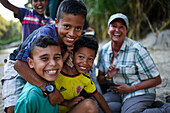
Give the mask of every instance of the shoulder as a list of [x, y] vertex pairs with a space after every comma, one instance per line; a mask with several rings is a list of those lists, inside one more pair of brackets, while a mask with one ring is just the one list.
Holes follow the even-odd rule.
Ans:
[[101, 50], [100, 51], [100, 52], [104, 52], [110, 50], [111, 46], [111, 41], [108, 42], [102, 46]]
[[148, 48], [144, 47], [144, 45], [139, 42], [129, 38], [126, 38], [126, 46], [129, 48], [133, 48], [139, 51], [145, 49], [146, 50]]
[[26, 83], [25, 87], [24, 88], [21, 93], [20, 98], [19, 96], [19, 100], [22, 99], [20, 100], [24, 99], [28, 101], [35, 101], [38, 99], [36, 98], [42, 96], [42, 90], [39, 88], [29, 83]]
[[90, 75], [88, 74], [90, 73], [88, 73], [80, 74], [86, 78], [91, 79]]
[[28, 8], [19, 8], [19, 13], [23, 12], [28, 13], [34, 13]]

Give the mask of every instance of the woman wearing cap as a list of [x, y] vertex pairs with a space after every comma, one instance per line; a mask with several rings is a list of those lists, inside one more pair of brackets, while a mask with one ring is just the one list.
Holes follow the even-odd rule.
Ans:
[[[161, 83], [161, 79], [160, 74], [155, 64], [146, 48], [138, 42], [131, 39], [126, 36], [128, 31], [128, 18], [124, 14], [118, 13], [111, 16], [108, 22], [108, 33], [111, 41], [104, 45], [101, 50], [99, 54], [98, 62], [97, 67], [99, 69], [98, 78], [98, 82], [101, 84], [107, 84], [111, 82], [116, 83], [110, 85], [107, 91], [104, 96], [112, 112], [117, 112], [126, 113], [137, 113], [141, 112], [154, 113], [163, 113], [157, 108], [151, 109], [147, 109], [152, 105], [155, 100], [156, 94], [155, 90], [155, 86], [159, 85]], [[121, 106], [122, 103], [122, 108]]]

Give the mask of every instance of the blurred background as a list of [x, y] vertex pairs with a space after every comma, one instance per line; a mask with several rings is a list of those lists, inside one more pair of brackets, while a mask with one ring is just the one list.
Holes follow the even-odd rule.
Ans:
[[[156, 35], [157, 34], [163, 30], [168, 29], [170, 29], [170, 0], [83, 0], [85, 3], [87, 7], [88, 11], [87, 19], [89, 23], [90, 27], [92, 27], [95, 31], [96, 35], [98, 38], [100, 42], [101, 42], [109, 38], [107, 34], [107, 26], [108, 18], [113, 14], [119, 12], [123, 13], [128, 16], [130, 25], [129, 30], [128, 36], [133, 39], [138, 40], [145, 38], [147, 34], [151, 32]], [[21, 30], [21, 25], [18, 19], [15, 19], [12, 12], [5, 8], [0, 4], [0, 49], [4, 49], [10, 47], [4, 45], [9, 44], [12, 42], [19, 41], [21, 40], [22, 33]], [[19, 7], [29, 7], [30, 9], [29, 0], [21, 0], [16, 2], [16, 0], [9, 0], [11, 3]]]
[[[126, 14], [129, 20], [129, 28], [128, 37], [133, 39], [139, 41], [147, 47], [160, 72], [162, 80], [162, 84], [158, 85], [156, 89], [157, 93], [157, 98], [155, 99], [161, 101], [166, 102], [165, 97], [170, 94], [170, 79], [169, 75], [170, 71], [169, 69], [170, 65], [170, 0], [83, 0], [85, 3], [88, 10], [87, 20], [91, 28], [95, 29], [95, 34], [99, 41], [99, 47], [102, 47], [102, 45], [109, 41], [109, 37], [107, 33], [107, 27], [108, 29], [107, 23], [109, 18], [112, 14], [120, 12]], [[12, 12], [5, 8], [0, 4], [0, 79], [3, 75], [4, 65], [4, 59], [7, 59], [9, 55], [21, 42], [22, 33], [21, 28], [21, 24], [18, 19], [15, 19]], [[31, 8], [28, 0], [8, 0], [10, 2], [18, 7], [24, 7]], [[3, 100], [1, 92], [2, 88], [1, 82], [0, 84], [0, 113], [4, 113], [3, 110]]]

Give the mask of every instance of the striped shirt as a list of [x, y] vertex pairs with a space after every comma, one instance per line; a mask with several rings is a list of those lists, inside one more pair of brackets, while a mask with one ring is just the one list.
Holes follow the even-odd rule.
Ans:
[[[146, 48], [141, 44], [140, 43], [130, 39], [126, 37], [123, 44], [114, 59], [112, 63], [116, 65], [116, 68], [121, 68], [113, 78], [113, 82], [116, 83], [123, 83], [127, 84], [131, 86], [135, 85], [145, 80], [157, 77], [160, 74], [154, 62]], [[103, 46], [99, 54], [97, 67], [100, 71], [105, 73], [106, 74], [109, 67], [112, 64], [111, 61], [113, 55], [111, 41], [109, 42]], [[155, 93], [155, 87], [147, 89], [141, 90], [126, 94], [121, 94], [123, 101], [124, 101], [128, 98], [139, 95], [151, 93]]]
[[34, 9], [32, 10], [25, 8], [19, 8], [18, 14], [16, 14], [18, 15], [14, 14], [14, 17], [19, 19], [22, 25], [22, 42], [27, 38], [29, 34], [30, 34], [35, 30], [40, 27], [50, 23], [51, 21], [52, 23], [52, 19], [51, 18], [47, 18], [43, 15], [39, 15]]

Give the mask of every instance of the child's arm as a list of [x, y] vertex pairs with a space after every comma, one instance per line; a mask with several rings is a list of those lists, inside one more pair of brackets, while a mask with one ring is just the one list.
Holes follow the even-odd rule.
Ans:
[[100, 105], [100, 106], [105, 113], [111, 113], [111, 111], [103, 96], [98, 92], [98, 93], [93, 96], [97, 101]]
[[65, 107], [71, 108], [79, 103], [84, 100], [84, 97], [80, 96], [78, 96], [70, 100], [63, 100], [65, 101], [60, 104], [60, 105], [67, 106]]
[[16, 14], [18, 14], [18, 10], [19, 8], [10, 3], [8, 0], [0, 0], [1, 4], [6, 8], [10, 10]]
[[72, 54], [72, 48], [73, 50], [74, 46], [69, 46], [71, 47], [67, 47], [67, 51], [63, 54], [63, 62], [65, 62], [69, 55]]
[[[35, 71], [30, 68], [26, 62], [21, 60], [17, 60], [14, 66], [15, 70], [27, 81], [33, 85], [34, 85], [40, 88], [44, 91], [45, 91], [45, 88], [48, 83], [48, 82], [43, 79], [38, 75], [37, 75]], [[51, 105], [55, 106], [53, 105], [59, 104], [64, 101], [64, 99], [60, 92], [59, 92], [56, 88], [54, 92], [49, 94], [49, 100], [51, 104]]]

